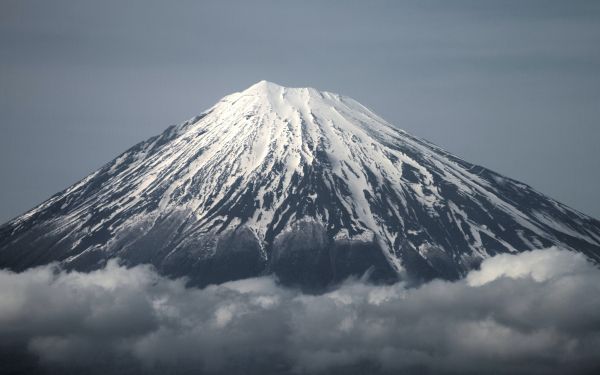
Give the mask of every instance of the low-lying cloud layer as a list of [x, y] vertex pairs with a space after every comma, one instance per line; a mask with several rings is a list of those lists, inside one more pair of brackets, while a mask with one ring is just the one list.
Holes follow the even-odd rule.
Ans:
[[337, 289], [322, 295], [307, 295], [279, 286], [269, 277], [243, 280], [200, 289], [186, 288], [184, 280], [171, 280], [157, 275], [150, 267], [142, 266], [127, 269], [112, 261], [104, 269], [90, 273], [64, 272], [51, 265], [17, 273], [0, 270], [0, 370], [34, 370], [127, 373], [137, 372], [252, 373], [462, 373], [592, 373], [600, 369], [600, 271], [580, 255], [556, 249], [548, 249], [513, 255], [500, 255], [483, 262], [480, 270], [471, 272], [465, 280], [454, 282], [434, 281], [410, 290], [401, 283], [389, 286], [366, 285], [358, 281], [348, 281]]

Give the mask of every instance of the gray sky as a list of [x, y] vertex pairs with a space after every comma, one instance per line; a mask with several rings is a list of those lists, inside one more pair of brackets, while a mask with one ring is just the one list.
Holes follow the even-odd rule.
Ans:
[[206, 109], [226, 94], [244, 89], [262, 78], [288, 86], [310, 86], [351, 96], [403, 129], [434, 142], [464, 159], [527, 183], [550, 196], [594, 217], [600, 217], [600, 158], [597, 152], [600, 136], [600, 3], [596, 1], [384, 1], [289, 2], [285, 1], [53, 1], [3, 0], [0, 4], [0, 223], [16, 216], [78, 180], [134, 144]]

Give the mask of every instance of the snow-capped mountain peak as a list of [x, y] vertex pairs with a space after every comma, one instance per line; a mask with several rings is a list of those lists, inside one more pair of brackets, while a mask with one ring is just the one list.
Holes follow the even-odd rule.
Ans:
[[17, 269], [57, 259], [71, 267], [91, 267], [117, 256], [132, 264], [149, 261], [168, 274], [189, 276], [201, 284], [273, 272], [285, 282], [321, 285], [374, 268], [373, 278], [390, 279], [406, 273], [415, 276], [456, 278], [496, 252], [515, 252], [554, 244], [579, 251], [599, 260], [600, 223], [541, 195], [525, 185], [463, 161], [436, 146], [399, 130], [351, 98], [309, 88], [288, 88], [262, 80], [243, 91], [226, 96], [206, 112], [130, 149], [96, 172], [22, 216], [0, 228], [0, 263]]

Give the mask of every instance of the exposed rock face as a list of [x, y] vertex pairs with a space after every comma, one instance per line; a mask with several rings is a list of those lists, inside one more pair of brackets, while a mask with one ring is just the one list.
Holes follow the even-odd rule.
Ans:
[[55, 261], [76, 269], [92, 269], [117, 256], [129, 264], [150, 263], [167, 275], [189, 277], [194, 284], [203, 285], [275, 272], [283, 283], [318, 289], [352, 275], [383, 282], [403, 277], [456, 279], [495, 253], [522, 251], [554, 245], [581, 252], [600, 261], [600, 222], [567, 207], [518, 182], [459, 159], [436, 146], [396, 128], [350, 98], [309, 88], [287, 88], [262, 81], [242, 92], [229, 95], [202, 114], [130, 149], [97, 171], [27, 213], [0, 227], [0, 266], [18, 270]]

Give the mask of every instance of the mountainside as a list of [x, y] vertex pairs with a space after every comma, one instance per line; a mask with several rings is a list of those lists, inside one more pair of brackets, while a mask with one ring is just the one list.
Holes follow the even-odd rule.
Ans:
[[229, 95], [202, 114], [137, 145], [92, 174], [32, 210], [0, 227], [0, 266], [18, 270], [55, 261], [76, 269], [92, 269], [117, 256], [128, 264], [151, 263], [166, 275], [189, 276], [194, 284], [202, 285], [274, 272], [285, 283], [317, 288], [356, 274], [382, 282], [400, 277], [456, 279], [491, 255], [556, 245], [583, 253], [600, 262], [600, 222], [567, 207], [518, 182], [461, 160], [436, 146], [397, 129], [351, 98], [309, 88], [287, 88], [263, 81], [242, 92]]

